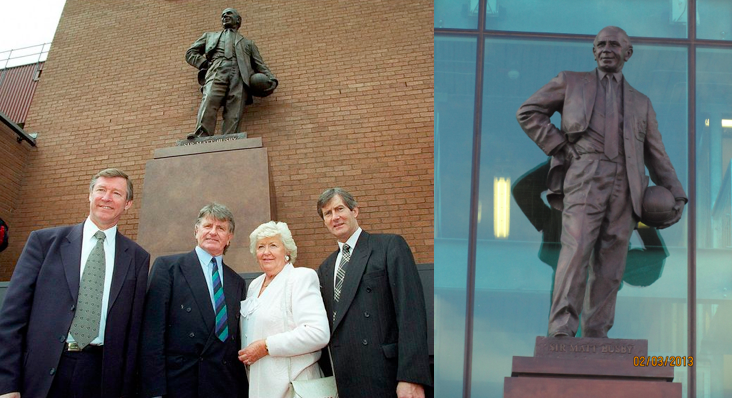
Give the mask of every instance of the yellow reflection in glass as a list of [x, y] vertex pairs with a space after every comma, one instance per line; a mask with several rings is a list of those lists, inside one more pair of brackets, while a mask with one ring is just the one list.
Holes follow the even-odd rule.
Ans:
[[496, 177], [494, 179], [494, 236], [497, 238], [506, 238], [509, 236], [510, 216], [510, 186], [511, 182], [510, 178]]

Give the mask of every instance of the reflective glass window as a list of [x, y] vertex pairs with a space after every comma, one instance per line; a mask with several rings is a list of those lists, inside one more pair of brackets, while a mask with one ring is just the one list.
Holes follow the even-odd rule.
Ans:
[[458, 397], [462, 395], [466, 300], [468, 236], [471, 181], [473, 127], [474, 123], [477, 39], [435, 36], [435, 105], [434, 109], [435, 187], [435, 251], [434, 255], [435, 269], [435, 397]]
[[485, 29], [490, 30], [558, 33], [589, 34], [594, 35], [604, 27], [610, 25], [618, 26], [626, 30], [630, 36], [675, 38], [686, 38], [688, 29], [686, 22], [687, 16], [685, 6], [679, 6], [680, 1], [660, 0], [616, 0], [612, 1], [602, 0], [487, 0]]
[[696, 360], [698, 397], [719, 397], [728, 396], [732, 390], [732, 274], [732, 68], [732, 49], [697, 49], [696, 95], [697, 99], [696, 116], [697, 204], [697, 356]]
[[434, 28], [441, 28], [472, 29], [474, 30], [478, 28], [478, 12], [479, 0], [434, 0]]
[[[732, 40], [732, 3], [728, 0], [696, 0], [697, 14], [697, 18], [696, 22], [697, 30], [697, 37], [700, 39], [723, 40]], [[682, 2], [679, 0], [674, 0], [677, 2]], [[682, 0], [684, 4], [687, 0]]]
[[[592, 42], [564, 42], [548, 40], [486, 39], [485, 45], [479, 199], [472, 376], [472, 397], [502, 397], [504, 377], [510, 376], [512, 356], [533, 356], [535, 337], [546, 335], [554, 273], [560, 248], [561, 214], [551, 209], [545, 199], [547, 163], [548, 158], [522, 130], [515, 117], [519, 105], [562, 70], [591, 71], [596, 67], [591, 50]], [[665, 230], [644, 228], [633, 233], [630, 244], [626, 271], [617, 300], [615, 323], [609, 334], [610, 338], [648, 339], [650, 355], [685, 355], [687, 350], [687, 278], [686, 215], [679, 223]], [[649, 97], [654, 107], [666, 150], [684, 187], [687, 183], [687, 51], [685, 47], [639, 45], [623, 70], [625, 78], [632, 87]], [[676, 368], [675, 381], [686, 383], [686, 368]], [[554, 114], [552, 123], [560, 125], [560, 114]]]

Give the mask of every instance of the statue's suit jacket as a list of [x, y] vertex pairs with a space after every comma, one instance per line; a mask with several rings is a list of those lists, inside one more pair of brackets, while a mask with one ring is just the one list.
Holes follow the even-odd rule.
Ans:
[[[362, 397], [396, 397], [397, 380], [427, 385], [431, 385], [427, 339], [426, 311], [421, 283], [410, 248], [400, 235], [372, 234], [362, 231], [348, 264], [335, 319], [333, 313], [334, 268], [338, 251], [331, 254], [320, 266], [318, 270], [322, 294], [331, 328], [330, 346], [332, 353], [338, 390], [341, 397], [357, 398]], [[321, 367], [330, 368], [327, 350], [321, 358]]]
[[[236, 31], [235, 51], [238, 67], [243, 82], [247, 89], [248, 96], [245, 103], [248, 105], [253, 103], [252, 96], [248, 88], [251, 75], [255, 73], [263, 73], [271, 79], [276, 81], [276, 79], [264, 62], [257, 47], [252, 40], [247, 39]], [[208, 32], [203, 34], [186, 52], [186, 62], [199, 69], [206, 60], [210, 61], [217, 44], [224, 31], [218, 32]]]
[[[46, 397], [51, 386], [73, 318], [79, 289], [83, 223], [77, 225], [47, 229], [32, 232], [16, 265], [0, 314], [0, 394], [18, 390], [23, 398]], [[107, 312], [102, 365], [102, 397], [132, 396], [135, 391], [138, 348], [150, 256], [147, 252], [117, 231], [116, 237], [115, 260]]]
[[[529, 137], [548, 155], [555, 155], [556, 150], [565, 140], [575, 143], [587, 129], [592, 115], [597, 89], [597, 71], [587, 72], [562, 72], [529, 98], [519, 109], [517, 113], [518, 122]], [[667, 155], [658, 128], [655, 112], [648, 97], [634, 89], [624, 77], [623, 82], [623, 140], [626, 157], [625, 161], [634, 214], [641, 218], [643, 195], [649, 181], [644, 165], [648, 167], [653, 182], [670, 190], [674, 197], [687, 199], [683, 188]], [[553, 207], [562, 210], [563, 182], [567, 164], [560, 150], [559, 155], [553, 157], [547, 182], [549, 189], [547, 199]], [[561, 130], [551, 123], [550, 118], [556, 111], [561, 113]]]
[[246, 298], [245, 281], [228, 266], [223, 264], [223, 286], [227, 310], [229, 336], [225, 343], [220, 342], [215, 334], [215, 315], [205, 278], [195, 250], [187, 253], [157, 257], [151, 272], [144, 317], [140, 361], [143, 397], [163, 396], [176, 397], [247, 397], [248, 387], [244, 365], [237, 359], [237, 352], [240, 348], [239, 320], [240, 316], [240, 302]]

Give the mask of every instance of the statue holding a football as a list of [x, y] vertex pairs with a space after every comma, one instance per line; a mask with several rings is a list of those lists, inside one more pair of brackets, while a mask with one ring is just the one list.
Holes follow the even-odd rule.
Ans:
[[[549, 204], [562, 212], [561, 248], [555, 279], [548, 331], [549, 337], [575, 337], [582, 319], [581, 332], [583, 337], [605, 338], [613, 324], [617, 294], [624, 272], [630, 237], [639, 221], [649, 226], [660, 228], [670, 227], [681, 219], [687, 197], [664, 147], [653, 107], [649, 98], [632, 87], [622, 74], [623, 67], [633, 54], [633, 47], [626, 32], [618, 27], [609, 26], [599, 31], [591, 48], [598, 67], [590, 72], [563, 71], [523, 103], [517, 113], [517, 119], [523, 130], [552, 160], [547, 179]], [[557, 112], [561, 113], [561, 126], [554, 126], [549, 118]], [[646, 166], [651, 176], [646, 175]], [[649, 187], [651, 179], [655, 185]]]

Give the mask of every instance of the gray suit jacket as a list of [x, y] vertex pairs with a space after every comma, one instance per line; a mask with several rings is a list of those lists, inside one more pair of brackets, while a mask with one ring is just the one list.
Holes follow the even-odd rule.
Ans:
[[[397, 381], [404, 381], [426, 385], [431, 385], [427, 339], [427, 329], [425, 303], [421, 283], [410, 248], [400, 235], [372, 234], [362, 231], [348, 265], [335, 320], [332, 315], [334, 308], [333, 296], [334, 268], [338, 251], [331, 254], [320, 266], [318, 270], [322, 294], [331, 327], [331, 347], [338, 390], [341, 397], [357, 398], [362, 397], [395, 397]], [[328, 354], [326, 350], [321, 358], [321, 366], [329, 368]]]
[[[517, 113], [517, 120], [528, 136], [548, 155], [552, 156], [564, 141], [576, 142], [587, 129], [591, 118], [597, 89], [597, 74], [594, 70], [589, 72], [562, 72], [534, 94], [522, 104]], [[667, 155], [658, 128], [655, 112], [648, 97], [634, 89], [624, 77], [623, 82], [624, 148], [626, 155], [626, 167], [634, 213], [640, 218], [644, 191], [650, 179], [645, 173], [645, 165], [649, 169], [653, 182], [670, 190], [675, 197], [687, 200], [683, 188]], [[549, 191], [547, 198], [553, 207], [562, 211], [563, 185], [566, 162], [561, 156], [553, 156], [551, 167], [547, 180]], [[561, 112], [561, 131], [550, 122], [550, 117], [556, 112]]]

